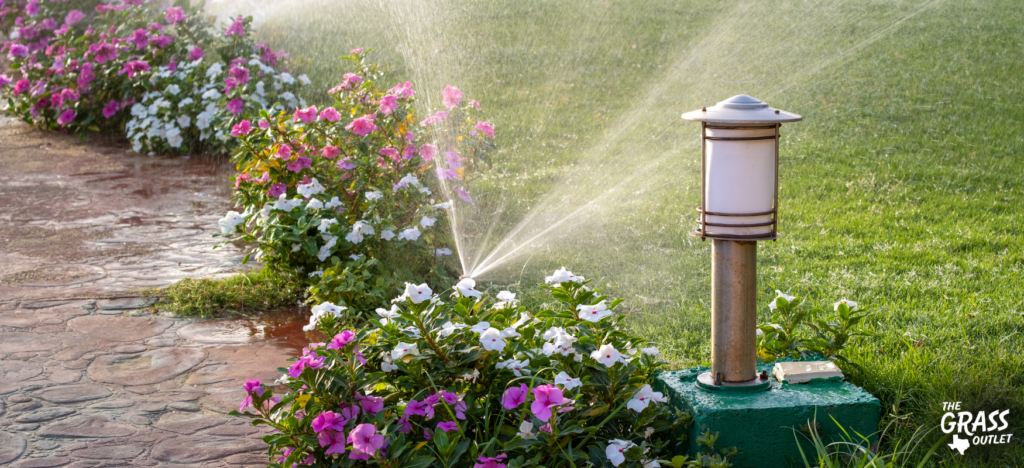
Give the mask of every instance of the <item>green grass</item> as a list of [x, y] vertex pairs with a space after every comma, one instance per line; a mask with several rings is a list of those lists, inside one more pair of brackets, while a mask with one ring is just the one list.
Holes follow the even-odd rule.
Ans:
[[[550, 2], [541, 0], [489, 1], [391, 2], [352, 1], [281, 3], [261, 28], [270, 40], [291, 51], [321, 91], [337, 83], [343, 68], [334, 58], [357, 46], [377, 48], [380, 61], [391, 64], [388, 80], [413, 79], [424, 107], [437, 104], [440, 88], [452, 83], [483, 104], [498, 127], [500, 153], [491, 171], [473, 186], [480, 202], [464, 229], [479, 246], [491, 220], [498, 219], [496, 233], [507, 232], [523, 215], [540, 210], [536, 225], [555, 222], [592, 199], [601, 203], [484, 279], [495, 289], [512, 285], [528, 292], [547, 272], [564, 264], [626, 300], [632, 329], [656, 343], [677, 366], [708, 363], [710, 246], [687, 236], [699, 198], [698, 127], [679, 120], [679, 114], [743, 92], [806, 117], [783, 128], [780, 206], [782, 240], [760, 244], [759, 290], [762, 319], [776, 289], [799, 294], [824, 307], [841, 298], [856, 300], [876, 312], [868, 327], [875, 334], [846, 353], [859, 367], [846, 367], [849, 378], [883, 400], [883, 426], [895, 421], [885, 442], [891, 448], [938, 424], [943, 401], [960, 401], [971, 410], [1011, 409], [1011, 427], [1024, 427], [1024, 228], [1024, 124], [1024, 11], [1016, 1], [745, 1]], [[1024, 466], [1024, 449], [1019, 440], [1008, 447], [972, 447], [963, 458], [940, 446], [941, 466]]]
[[245, 316], [295, 305], [302, 291], [300, 286], [294, 279], [265, 269], [242, 273], [222, 279], [184, 279], [164, 289], [146, 291], [147, 295], [160, 298], [153, 307], [173, 313], [178, 316], [208, 318], [228, 316]]

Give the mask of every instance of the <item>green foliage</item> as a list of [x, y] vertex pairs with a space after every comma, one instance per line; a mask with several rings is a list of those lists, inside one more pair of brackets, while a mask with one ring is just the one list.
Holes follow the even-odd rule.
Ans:
[[[827, 444], [820, 436], [816, 419], [808, 424], [806, 433], [794, 431], [795, 442], [801, 447], [800, 451], [803, 463], [806, 468], [924, 468], [933, 465], [928, 463], [940, 447], [947, 442], [948, 436], [943, 436], [931, 445], [927, 445], [926, 440], [931, 431], [919, 427], [908, 440], [895, 446], [888, 452], [879, 451], [873, 445], [869, 435], [851, 434], [836, 421], [832, 420], [842, 433], [841, 440]], [[814, 450], [811, 454], [804, 453], [800, 439], [811, 442]], [[907, 418], [903, 416], [902, 421], [893, 421], [878, 436], [884, 438], [893, 424], [904, 423]]]
[[787, 357], [799, 358], [814, 355], [819, 355], [848, 362], [840, 353], [850, 342], [853, 337], [871, 335], [861, 330], [864, 320], [871, 314], [866, 311], [858, 311], [858, 304], [841, 300], [834, 305], [834, 313], [827, 313], [817, 307], [807, 307], [801, 297], [788, 296], [778, 291], [778, 297], [768, 306], [774, 311], [769, 322], [758, 327], [757, 343], [758, 355], [763, 359], [770, 361]]
[[301, 284], [293, 277], [266, 269], [243, 273], [222, 279], [195, 279], [185, 278], [164, 289], [147, 291], [148, 295], [161, 298], [154, 307], [171, 312], [178, 316], [209, 318], [231, 314], [244, 315], [295, 305], [299, 299]]

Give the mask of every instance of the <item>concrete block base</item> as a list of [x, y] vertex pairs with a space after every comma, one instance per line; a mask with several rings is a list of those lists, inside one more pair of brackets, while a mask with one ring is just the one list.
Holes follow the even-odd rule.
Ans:
[[[709, 370], [704, 367], [660, 373], [655, 380], [655, 390], [663, 392], [670, 399], [669, 404], [693, 414], [693, 425], [688, 429], [687, 447], [682, 447], [683, 454], [694, 455], [698, 452], [697, 437], [707, 431], [719, 434], [715, 450], [736, 446], [739, 452], [732, 462], [735, 468], [763, 468], [803, 466], [797, 444], [798, 439], [810, 463], [814, 463], [812, 446], [801, 430], [807, 428], [809, 421], [817, 421], [819, 434], [825, 442], [841, 439], [842, 433], [833, 420], [838, 421], [848, 433], [859, 441], [854, 432], [870, 437], [873, 443], [877, 438], [881, 409], [880, 403], [875, 397], [851, 383], [840, 381], [817, 381], [797, 385], [781, 384], [773, 379], [770, 390], [747, 393], [710, 392], [695, 385], [698, 375]], [[765, 371], [771, 373], [773, 364], [758, 365], [758, 372]]]

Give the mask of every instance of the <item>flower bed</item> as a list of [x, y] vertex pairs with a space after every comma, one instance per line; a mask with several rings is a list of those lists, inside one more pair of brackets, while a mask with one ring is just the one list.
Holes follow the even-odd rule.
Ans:
[[340, 303], [360, 311], [382, 306], [400, 286], [399, 278], [434, 283], [450, 279], [455, 270], [451, 260], [453, 244], [444, 226], [454, 203], [473, 202], [463, 183], [493, 148], [494, 127], [473, 117], [481, 107], [474, 101], [466, 103], [459, 89], [448, 86], [443, 95], [444, 109], [419, 122], [413, 110], [415, 92], [408, 81], [385, 91], [376, 85], [380, 78], [377, 66], [365, 63], [367, 52], [357, 48], [346, 58], [354, 64], [353, 73], [345, 73], [342, 83], [330, 91], [335, 105], [323, 107], [310, 106], [291, 113], [262, 111], [259, 121], [243, 120], [231, 129], [242, 145], [234, 159], [239, 169], [235, 182], [235, 200], [243, 211], [229, 213], [220, 221], [224, 237], [257, 243], [255, 258], [281, 271], [298, 271], [309, 280], [314, 301]]
[[288, 54], [272, 52], [265, 44], [254, 44], [250, 36], [249, 18], [233, 18], [225, 30], [211, 28], [211, 19], [185, 1], [173, 6], [139, 0], [108, 3], [96, 1], [56, 2], [32, 1], [10, 1], [0, 7], [0, 29], [10, 38], [0, 50], [5, 53], [16, 76], [0, 75], [0, 95], [7, 99], [7, 112], [41, 128], [77, 134], [83, 137], [90, 132], [124, 132], [131, 142], [133, 151], [149, 153], [227, 152], [235, 142], [228, 135], [231, 125], [264, 109], [288, 109], [305, 104], [294, 94], [299, 83], [309, 83], [305, 76], [291, 77], [284, 62]]
[[[344, 307], [325, 302], [316, 306], [309, 327], [330, 336], [330, 342], [311, 344], [273, 387], [252, 379], [245, 386], [248, 395], [238, 413], [277, 430], [265, 438], [275, 466], [314, 465], [335, 466], [345, 458], [387, 466], [424, 467], [428, 466], [492, 468], [535, 466], [632, 466], [657, 467], [670, 445], [678, 441], [675, 430], [690, 419], [671, 411], [660, 393], [651, 390], [652, 377], [664, 364], [657, 349], [624, 332], [613, 310], [618, 303], [587, 287], [585, 279], [563, 269], [547, 278], [547, 288], [559, 309], [532, 311], [520, 306], [512, 293], [503, 290], [495, 303], [476, 290], [473, 279], [463, 279], [453, 288], [447, 303], [426, 284], [406, 284], [405, 293], [394, 300], [390, 309], [377, 308], [378, 319], [361, 328], [349, 328]], [[678, 457], [671, 464], [680, 467], [685, 461]]]

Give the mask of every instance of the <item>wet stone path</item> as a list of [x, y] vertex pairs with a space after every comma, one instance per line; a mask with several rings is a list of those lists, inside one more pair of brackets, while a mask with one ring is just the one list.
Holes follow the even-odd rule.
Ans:
[[68, 136], [39, 132], [20, 124], [0, 120], [0, 466], [27, 467], [156, 466], [265, 466], [266, 458], [260, 431], [227, 414], [245, 397], [239, 387], [246, 378], [276, 379], [276, 371], [302, 342], [300, 311], [284, 312], [259, 320], [192, 321], [151, 313], [138, 290], [168, 285], [182, 278], [227, 276], [240, 270], [241, 250], [231, 245], [214, 250], [217, 219], [228, 209], [230, 164], [223, 160], [147, 157], [129, 154], [117, 143], [90, 142], [87, 146]]

